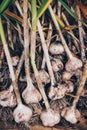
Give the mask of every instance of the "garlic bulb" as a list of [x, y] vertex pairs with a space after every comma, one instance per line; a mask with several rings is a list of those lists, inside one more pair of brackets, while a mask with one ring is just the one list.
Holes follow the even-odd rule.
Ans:
[[59, 44], [53, 43], [49, 46], [49, 52], [54, 55], [63, 54], [64, 52], [64, 48], [62, 44], [58, 43]]
[[65, 82], [65, 80], [70, 80], [71, 76], [72, 78], [73, 72], [64, 71], [62, 77], [62, 78]]
[[53, 100], [59, 99], [63, 98], [66, 94], [68, 92], [73, 92], [74, 88], [74, 84], [70, 81], [67, 81], [67, 83], [57, 85], [59, 86], [57, 87], [52, 87], [51, 85], [48, 95], [48, 97]]
[[45, 84], [50, 83], [50, 77], [48, 73], [44, 70], [40, 70], [39, 72], [39, 76], [40, 76], [42, 82], [45, 83]]
[[63, 69], [63, 64], [61, 60], [59, 59], [53, 59], [51, 62], [53, 71], [55, 72], [59, 71]]
[[66, 84], [60, 84], [58, 87], [54, 88], [55, 87], [50, 87], [50, 90], [48, 95], [50, 99], [54, 100], [63, 98], [64, 97], [67, 90]]
[[61, 113], [62, 118], [63, 117], [69, 122], [73, 124], [77, 123], [80, 117], [80, 113], [77, 109], [73, 109], [73, 107], [67, 107], [63, 109]]
[[22, 96], [23, 98], [26, 103], [26, 104], [33, 103], [38, 103], [42, 98], [41, 94], [39, 92], [36, 88], [32, 87], [33, 88], [28, 87], [26, 88], [25, 89], [22, 94]]
[[51, 127], [59, 123], [60, 121], [60, 115], [58, 111], [54, 111], [51, 109], [48, 110], [41, 113], [40, 118], [41, 119], [44, 126], [50, 126]]
[[71, 72], [75, 71], [80, 68], [82, 67], [82, 61], [76, 57], [74, 56], [70, 59], [69, 59], [65, 66], [66, 70], [66, 71]]
[[11, 85], [8, 90], [4, 90], [0, 92], [0, 105], [2, 105], [4, 107], [13, 107], [17, 105], [17, 103], [15, 95], [13, 90], [13, 86]]
[[13, 116], [14, 118], [17, 123], [24, 122], [25, 122], [29, 121], [32, 115], [32, 110], [26, 106], [21, 103], [19, 103], [15, 110], [14, 109]]

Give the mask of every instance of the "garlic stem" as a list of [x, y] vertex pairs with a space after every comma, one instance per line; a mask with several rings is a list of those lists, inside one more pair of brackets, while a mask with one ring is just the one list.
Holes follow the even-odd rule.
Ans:
[[41, 40], [42, 46], [44, 53], [44, 54], [46, 61], [49, 73], [51, 80], [51, 85], [54, 86], [55, 80], [52, 68], [50, 61], [50, 60], [47, 47], [46, 44], [44, 37], [44, 36], [41, 25], [39, 19], [38, 22], [38, 29]]
[[70, 58], [68, 59], [72, 59], [73, 57], [71, 51], [69, 49], [63, 36], [60, 29], [55, 17], [54, 13], [50, 5], [48, 8], [50, 12], [52, 19], [57, 30], [59, 34], [63, 45], [68, 57]]
[[84, 65], [82, 77], [78, 88], [77, 92], [76, 96], [77, 95], [73, 102], [73, 106], [72, 104], [73, 108], [75, 108], [80, 97], [83, 91], [84, 87], [87, 77], [87, 63]]

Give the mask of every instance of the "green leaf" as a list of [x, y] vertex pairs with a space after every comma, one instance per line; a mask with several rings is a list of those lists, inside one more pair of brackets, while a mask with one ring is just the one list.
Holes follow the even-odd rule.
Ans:
[[3, 26], [1, 16], [0, 17], [0, 33], [3, 45], [7, 44], [6, 43], [6, 39]]
[[36, 0], [31, 0], [31, 7], [32, 19], [32, 30], [36, 31], [37, 19], [37, 13], [36, 4]]
[[8, 14], [3, 13], [2, 15], [6, 20], [11, 22], [11, 24], [15, 22], [21, 25], [22, 25], [22, 22], [15, 18], [7, 15]]
[[62, 5], [66, 10], [75, 20], [80, 20], [78, 21], [82, 22], [82, 23], [86, 28], [87, 26], [87, 24], [83, 21], [79, 19], [77, 15], [73, 12], [72, 12], [70, 8], [63, 0], [59, 0]]
[[37, 12], [37, 19], [39, 19], [46, 10], [52, 1], [53, 0], [46, 0], [42, 1], [42, 3], [40, 7]]
[[14, 1], [15, 0], [3, 0], [1, 4], [0, 5], [0, 16]]
[[59, 0], [62, 5], [71, 16], [77, 20], [78, 20], [78, 19], [77, 15], [73, 12], [72, 12], [70, 8], [63, 0]]

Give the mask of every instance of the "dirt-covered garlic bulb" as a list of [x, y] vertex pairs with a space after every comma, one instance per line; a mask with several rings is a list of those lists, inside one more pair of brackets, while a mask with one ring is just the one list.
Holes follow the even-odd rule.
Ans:
[[80, 116], [80, 112], [76, 109], [73, 109], [73, 107], [67, 107], [63, 109], [61, 113], [61, 116], [65, 119], [72, 124], [76, 124], [79, 120], [81, 115]]
[[67, 90], [66, 84], [60, 84], [59, 86], [54, 88], [55, 87], [51, 87], [48, 95], [50, 99], [54, 100], [63, 98], [64, 97]]
[[2, 90], [0, 93], [0, 105], [2, 105], [4, 107], [15, 107], [17, 104], [16, 98], [13, 90], [13, 86], [11, 85], [8, 90]]
[[57, 99], [60, 99], [64, 97], [67, 91], [67, 87], [66, 84], [60, 84], [57, 89]]
[[39, 75], [41, 79], [42, 82], [46, 84], [49, 83], [50, 83], [50, 77], [48, 73], [43, 69], [39, 71]]
[[67, 92], [73, 92], [74, 88], [74, 84], [70, 81], [67, 81], [67, 83], [57, 85], [59, 86], [57, 87], [50, 87], [49, 94], [48, 92], [48, 97], [53, 100], [60, 99], [64, 97], [65, 96]]
[[59, 59], [53, 59], [51, 62], [53, 71], [55, 72], [59, 71], [63, 69], [63, 64], [61, 60]]
[[52, 43], [49, 47], [49, 52], [53, 55], [63, 54], [64, 52], [64, 48], [62, 44], [60, 43], [56, 44], [58, 43]]
[[33, 103], [38, 103], [42, 98], [41, 94], [40, 93], [34, 86], [31, 82], [29, 85], [29, 86], [26, 87], [22, 94], [22, 96], [24, 100], [26, 103], [26, 104]]
[[70, 59], [69, 59], [65, 66], [66, 70], [66, 71], [71, 72], [75, 71], [80, 68], [82, 67], [82, 61], [76, 57], [74, 56]]
[[13, 116], [14, 118], [17, 123], [24, 122], [28, 122], [32, 116], [32, 110], [26, 106], [21, 103], [19, 103], [19, 104], [15, 110], [14, 109]]
[[62, 79], [65, 80], [63, 81], [70, 80], [73, 74], [73, 71], [72, 73], [67, 71], [64, 71], [62, 75]]
[[33, 103], [39, 103], [40, 100], [41, 102], [42, 97], [38, 90], [36, 88], [32, 88], [32, 89], [27, 87], [23, 92], [22, 95], [23, 98], [26, 103], [26, 104]]
[[60, 121], [60, 115], [58, 111], [55, 111], [51, 109], [48, 110], [41, 113], [40, 118], [41, 119], [44, 126], [48, 126], [51, 127], [59, 123]]

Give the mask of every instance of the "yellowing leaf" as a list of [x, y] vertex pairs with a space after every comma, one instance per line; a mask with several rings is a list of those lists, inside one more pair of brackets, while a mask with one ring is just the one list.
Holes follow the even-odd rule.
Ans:
[[58, 23], [59, 23], [62, 28], [66, 27], [65, 26], [65, 25], [62, 20], [58, 17], [59, 16], [55, 14], [56, 19]]
[[51, 4], [52, 0], [44, 0], [44, 1], [40, 7], [37, 12], [37, 19], [41, 17], [42, 15], [46, 10], [50, 4]]

